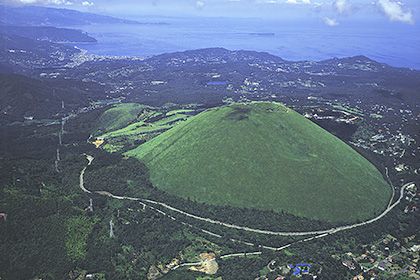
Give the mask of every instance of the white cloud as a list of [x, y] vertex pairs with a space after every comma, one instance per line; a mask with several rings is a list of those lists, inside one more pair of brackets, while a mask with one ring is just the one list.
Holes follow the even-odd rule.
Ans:
[[392, 21], [398, 21], [406, 23], [413, 24], [414, 20], [412, 12], [409, 10], [404, 10], [401, 2], [397, 2], [392, 0], [380, 0], [377, 2], [383, 13]]
[[199, 10], [200, 9], [204, 8], [205, 4], [205, 2], [201, 0], [197, 0], [196, 2], [196, 6]]
[[51, 5], [73, 5], [74, 3], [70, 1], [66, 0], [15, 0], [11, 2], [13, 2], [19, 4], [24, 4], [22, 5], [28, 4], [32, 5], [32, 4]]
[[277, 4], [279, 3], [278, 0], [256, 0], [255, 3], [258, 4]]
[[339, 13], [343, 13], [349, 10], [350, 8], [350, 4], [346, 1], [348, 0], [337, 0], [334, 2], [334, 6], [335, 8]]
[[339, 25], [339, 22], [335, 19], [327, 17], [326, 16], [323, 20], [326, 25], [333, 27]]
[[311, 4], [311, 0], [286, 0], [286, 3], [289, 4]]
[[93, 2], [85, 1], [84, 1], [80, 4], [83, 6], [89, 7], [94, 6], [94, 3]]

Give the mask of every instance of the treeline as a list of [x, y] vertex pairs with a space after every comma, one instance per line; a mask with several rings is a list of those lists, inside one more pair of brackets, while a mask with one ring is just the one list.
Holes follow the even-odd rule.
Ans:
[[212, 219], [234, 224], [276, 231], [299, 231], [318, 230], [332, 228], [335, 224], [295, 216], [284, 212], [280, 213], [272, 211], [264, 211], [248, 208], [238, 208], [227, 206], [216, 206], [207, 204], [197, 203], [191, 200], [173, 196], [152, 186], [149, 180], [149, 172], [146, 166], [141, 161], [131, 158], [127, 158], [115, 153], [110, 154], [100, 150], [96, 150], [94, 161], [87, 171], [85, 179], [90, 189], [95, 190], [105, 190], [117, 195], [154, 199], [155, 201], [163, 202], [187, 212], [200, 216], [207, 217]]

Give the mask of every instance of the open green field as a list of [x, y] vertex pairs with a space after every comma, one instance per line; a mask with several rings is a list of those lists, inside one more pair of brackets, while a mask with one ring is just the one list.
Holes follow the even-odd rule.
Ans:
[[299, 216], [334, 222], [349, 222], [368, 219], [384, 209], [390, 197], [391, 190], [380, 173], [374, 166], [345, 143], [297, 113], [278, 103], [260, 103], [236, 104], [209, 110], [195, 116], [126, 153], [144, 161], [150, 169], [151, 179], [155, 186], [172, 194], [204, 203], [271, 210], [278, 212], [282, 211]]
[[97, 128], [97, 132], [104, 132], [116, 130], [122, 128], [132, 121], [136, 119], [139, 113], [146, 108], [144, 105], [135, 103], [125, 103], [121, 104], [118, 104], [107, 110], [101, 115], [98, 121]]
[[146, 141], [171, 128], [175, 125], [189, 118], [189, 114], [195, 110], [185, 109], [179, 109], [166, 111], [162, 111], [157, 108], [148, 107], [140, 104], [130, 103], [125, 104], [119, 104], [104, 112], [100, 118], [97, 132], [95, 134], [106, 141], [104, 149], [110, 152], [120, 152], [128, 146], [132, 146], [141, 141]]

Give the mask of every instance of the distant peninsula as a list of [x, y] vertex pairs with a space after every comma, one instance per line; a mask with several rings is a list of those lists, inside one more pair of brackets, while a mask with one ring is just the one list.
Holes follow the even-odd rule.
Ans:
[[53, 42], [79, 42], [94, 43], [98, 41], [81, 30], [65, 28], [60, 28], [48, 26], [0, 26], [0, 33], [8, 35], [12, 35], [24, 37], [29, 38], [35, 40], [43, 40]]

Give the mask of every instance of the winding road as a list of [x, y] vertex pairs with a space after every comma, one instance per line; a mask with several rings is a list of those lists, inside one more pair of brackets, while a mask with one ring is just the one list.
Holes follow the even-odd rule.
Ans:
[[[286, 244], [280, 247], [265, 246], [231, 238], [227, 240], [249, 246], [277, 252], [281, 251], [295, 244], [306, 242], [316, 239], [322, 238], [338, 232], [344, 231], [370, 224], [381, 219], [400, 203], [404, 196], [405, 189], [409, 186], [409, 183], [401, 187], [399, 199], [393, 203], [392, 202], [395, 196], [395, 189], [388, 175], [388, 169], [386, 169], [386, 176], [392, 188], [392, 196], [386, 209], [378, 216], [367, 221], [350, 225], [333, 228], [325, 230], [301, 232], [281, 232], [244, 227], [194, 215], [181, 210], [164, 203], [152, 200], [140, 198], [136, 198], [125, 196], [118, 196], [106, 191], [91, 191], [84, 187], [84, 176], [87, 169], [92, 163], [94, 159], [93, 156], [85, 154], [88, 163], [80, 172], [79, 186], [82, 191], [89, 194], [95, 193], [115, 199], [122, 200], [136, 201], [140, 203], [144, 209], [147, 207], [184, 225], [192, 228], [194, 227], [204, 233], [217, 238], [223, 238], [223, 236], [198, 227], [183, 221], [177, 221], [176, 218], [157, 208], [151, 205], [157, 205], [169, 210], [193, 219], [219, 225], [225, 227], [255, 233], [282, 236], [311, 236], [306, 238]], [[252, 252], [244, 252], [228, 254], [219, 256], [219, 259], [224, 259], [240, 257], [245, 257], [255, 255], [261, 255], [263, 251], [254, 251]], [[182, 267], [194, 266], [203, 264], [203, 261], [199, 262], [189, 262], [183, 263], [171, 268], [172, 271]]]
[[[302, 236], [317, 235], [306, 240], [306, 241], [339, 232], [352, 229], [373, 223], [381, 219], [400, 203], [404, 196], [404, 192], [407, 186], [406, 184], [401, 188], [398, 200], [391, 204], [394, 196], [393, 195], [387, 208], [380, 214], [376, 217], [366, 221], [349, 225], [342, 226], [324, 230], [298, 232], [300, 231], [274, 231], [241, 226], [207, 218], [192, 214], [171, 206], [165, 203], [147, 199], [124, 196], [118, 196], [106, 191], [95, 191], [94, 193], [120, 200], [128, 200], [140, 202], [144, 207], [148, 207], [166, 216], [170, 215], [150, 205], [160, 206], [166, 209], [193, 219], [205, 222], [222, 226], [227, 228], [240, 230], [254, 233], [279, 236]], [[80, 188], [85, 192], [90, 194], [93, 192], [84, 187], [84, 175], [87, 168], [93, 161], [95, 158], [89, 155], [85, 155], [89, 163], [84, 167], [80, 173]], [[170, 219], [176, 220], [175, 218], [170, 216]]]

